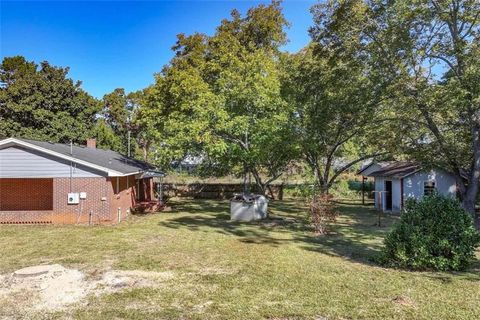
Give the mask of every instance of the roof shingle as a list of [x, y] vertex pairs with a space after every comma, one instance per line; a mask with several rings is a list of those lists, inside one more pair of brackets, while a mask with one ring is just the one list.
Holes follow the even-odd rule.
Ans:
[[[77, 159], [91, 163], [95, 165], [107, 168], [125, 174], [129, 173], [142, 172], [148, 170], [153, 170], [154, 166], [146, 162], [131, 158], [114, 151], [95, 148], [88, 148], [84, 146], [73, 145], [72, 147], [68, 144], [54, 143], [25, 139], [17, 139], [27, 143], [67, 156], [72, 156]], [[72, 154], [70, 153], [72, 148]]]
[[379, 170], [375, 171], [370, 174], [372, 176], [380, 176], [398, 178], [403, 178], [416, 172], [421, 170], [421, 166], [418, 163], [405, 161], [394, 161], [396, 162], [391, 162], [387, 165], [383, 167]]

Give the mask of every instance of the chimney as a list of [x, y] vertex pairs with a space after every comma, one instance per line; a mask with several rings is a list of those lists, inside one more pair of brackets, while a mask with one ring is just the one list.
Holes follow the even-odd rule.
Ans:
[[94, 138], [89, 138], [91, 139], [87, 139], [86, 143], [86, 147], [89, 148], [96, 149], [96, 139]]

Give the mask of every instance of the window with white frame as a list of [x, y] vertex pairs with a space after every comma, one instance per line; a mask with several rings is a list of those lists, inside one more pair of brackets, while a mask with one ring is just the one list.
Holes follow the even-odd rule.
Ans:
[[427, 196], [432, 194], [435, 193], [436, 187], [435, 181], [424, 181], [424, 195]]

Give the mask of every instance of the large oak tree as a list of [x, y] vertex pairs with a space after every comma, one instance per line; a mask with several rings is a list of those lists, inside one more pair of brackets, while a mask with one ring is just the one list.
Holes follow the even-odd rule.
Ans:
[[55, 67], [46, 62], [39, 64], [27, 61], [23, 56], [6, 57], [0, 65], [0, 136], [9, 137], [20, 137], [44, 140], [55, 142], [83, 142], [89, 136], [94, 123], [96, 114], [100, 108], [99, 102], [81, 89], [81, 83], [68, 78], [69, 68]]
[[188, 36], [179, 34], [177, 42], [173, 49], [176, 55], [157, 77], [156, 84], [148, 90], [150, 95], [145, 122], [158, 129], [158, 144], [162, 145], [159, 151], [169, 162], [187, 155], [199, 155], [218, 172], [251, 173], [259, 190], [265, 193], [270, 183], [281, 175], [289, 161], [294, 158], [295, 147], [290, 138], [292, 133], [292, 111], [282, 98], [280, 90], [279, 48], [286, 40], [284, 29], [287, 23], [283, 16], [278, 1], [268, 5], [263, 5], [250, 9], [244, 18], [234, 10], [230, 19], [223, 20], [214, 35], [195, 34]]

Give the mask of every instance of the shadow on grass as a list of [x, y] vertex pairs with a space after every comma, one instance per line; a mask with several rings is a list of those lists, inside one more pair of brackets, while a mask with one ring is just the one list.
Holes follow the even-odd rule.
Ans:
[[384, 237], [398, 217], [387, 215], [381, 216], [381, 227], [377, 227], [378, 215], [374, 209], [360, 205], [341, 204], [337, 203], [340, 212], [340, 216], [336, 223], [332, 224], [330, 234], [320, 237], [309, 237], [309, 241], [302, 247], [307, 250], [317, 252], [332, 256], [337, 256], [357, 262], [368, 264], [376, 264], [375, 259], [380, 255]]
[[306, 219], [306, 206], [302, 202], [294, 201], [272, 201], [269, 206], [270, 212], [270, 218], [266, 220], [250, 222], [242, 222], [230, 221], [228, 201], [194, 200], [196, 201], [183, 201], [172, 204], [174, 211], [183, 215], [161, 222], [162, 226], [176, 229], [185, 228], [193, 231], [212, 232], [238, 237], [241, 242], [251, 244], [262, 244], [277, 246], [287, 243], [294, 243], [299, 244], [301, 248], [314, 252], [318, 252], [332, 256], [336, 256], [364, 263], [371, 264], [375, 256], [379, 254], [383, 237], [397, 217], [386, 217], [382, 220], [387, 227], [377, 227], [373, 226], [377, 221], [377, 216], [373, 210], [363, 206], [339, 205], [341, 215], [338, 221], [332, 226], [330, 235], [318, 237], [313, 234], [313, 229]]
[[[368, 265], [378, 265], [375, 261], [381, 251], [384, 237], [394, 223], [400, 218], [396, 215], [381, 215], [381, 227], [377, 226], [378, 214], [373, 208], [355, 204], [338, 204], [340, 215], [339, 220], [330, 227], [331, 231], [328, 235], [318, 237], [313, 234], [313, 229], [306, 219], [306, 206], [300, 201], [273, 201], [269, 204], [270, 218], [262, 221], [244, 222], [230, 221], [228, 201], [195, 200], [193, 201], [183, 201], [173, 204], [174, 212], [183, 214], [159, 223], [169, 228], [190, 230], [209, 233], [213, 232], [237, 237], [240, 242], [248, 244], [261, 244], [275, 246], [287, 244], [297, 244], [302, 249], [327, 255], [338, 257]], [[451, 276], [459, 276], [472, 281], [480, 281], [480, 260], [476, 262], [469, 272], [439, 274], [433, 273], [424, 275], [443, 282], [450, 281]]]
[[231, 221], [229, 211], [229, 203], [225, 201], [195, 200], [195, 202], [179, 202], [171, 205], [175, 208], [174, 213], [186, 213], [189, 215], [184, 215], [159, 223], [163, 226], [176, 229], [185, 228], [193, 231], [214, 232], [226, 235], [230, 235], [238, 237], [240, 242], [252, 244], [265, 244], [274, 246], [278, 246], [284, 243], [295, 241], [289, 235], [306, 231], [310, 231], [311, 228], [305, 223], [304, 216], [299, 214], [301, 212], [294, 203], [282, 203], [280, 209], [277, 204], [272, 204], [269, 219], [249, 222]]

